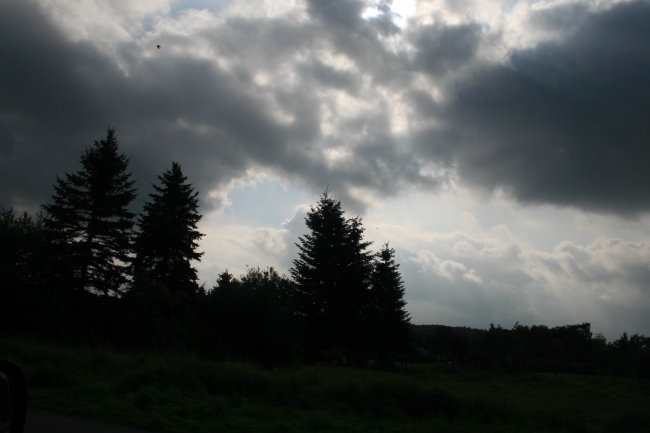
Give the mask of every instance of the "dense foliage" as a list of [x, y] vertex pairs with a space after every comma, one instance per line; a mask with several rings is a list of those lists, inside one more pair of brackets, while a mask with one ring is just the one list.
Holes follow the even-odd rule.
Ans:
[[561, 326], [550, 328], [543, 325], [524, 326], [517, 323], [510, 329], [492, 325], [486, 330], [424, 325], [414, 327], [415, 334], [414, 343], [420, 350], [413, 357], [413, 361], [450, 363], [471, 368], [512, 372], [530, 371], [560, 373], [627, 375], [646, 380], [650, 379], [650, 338], [636, 334], [630, 337], [625, 333], [618, 339], [608, 343], [602, 334], [592, 335], [590, 323]]
[[294, 313], [293, 292], [295, 284], [290, 279], [271, 268], [265, 269], [251, 268], [240, 279], [234, 278], [227, 270], [220, 275], [215, 286], [201, 299], [197, 316], [203, 331], [199, 333], [201, 354], [209, 358], [247, 358], [263, 365], [272, 365], [291, 361], [299, 348], [301, 337], [298, 320]]
[[47, 257], [43, 248], [46, 244], [41, 219], [35, 220], [25, 212], [21, 215], [16, 215], [13, 209], [0, 211], [0, 300], [0, 329], [16, 332], [24, 329], [27, 318], [16, 313], [28, 310], [28, 305], [37, 301], [36, 288], [41, 285], [43, 276], [40, 270], [44, 269], [43, 264]]

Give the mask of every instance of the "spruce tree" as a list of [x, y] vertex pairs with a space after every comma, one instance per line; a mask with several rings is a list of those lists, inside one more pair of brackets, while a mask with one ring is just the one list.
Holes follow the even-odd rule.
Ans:
[[299, 258], [294, 261], [294, 266], [290, 271], [297, 286], [295, 300], [298, 313], [303, 317], [308, 348], [317, 349], [341, 346], [348, 348], [348, 363], [350, 359], [350, 352], [358, 347], [363, 336], [363, 313], [367, 304], [371, 270], [370, 264], [371, 254], [365, 250], [371, 243], [363, 241], [363, 230], [360, 218], [346, 219], [340, 202], [331, 198], [326, 190], [316, 207], [311, 209], [306, 218], [306, 224], [312, 233], [299, 238]]
[[66, 173], [66, 180], [56, 177], [54, 203], [42, 205], [45, 212], [44, 225], [49, 237], [59, 248], [59, 254], [64, 255], [73, 268], [76, 288], [102, 294], [117, 294], [122, 292], [127, 280], [127, 265], [132, 245], [132, 232], [135, 215], [126, 208], [136, 197], [135, 181], [130, 180], [131, 173], [126, 172], [130, 159], [123, 154], [118, 154], [118, 142], [114, 129], [108, 128], [106, 137], [85, 150], [81, 157], [82, 170], [73, 174]]
[[410, 321], [408, 312], [404, 308], [407, 302], [403, 299], [405, 291], [399, 270], [399, 265], [394, 262], [395, 251], [386, 242], [376, 256], [372, 276], [372, 286], [370, 292], [371, 303], [368, 316], [373, 332], [373, 342], [378, 352], [378, 362], [386, 362], [391, 354], [408, 350], [411, 336]]
[[368, 344], [369, 330], [367, 318], [367, 312], [371, 302], [370, 293], [371, 279], [373, 268], [373, 254], [366, 249], [373, 243], [364, 241], [363, 236], [364, 230], [361, 217], [348, 218], [346, 222], [348, 230], [346, 242], [343, 246], [345, 250], [345, 255], [341, 265], [342, 271], [340, 289], [335, 291], [332, 301], [335, 313], [333, 328], [343, 345], [348, 349], [347, 358], [348, 366], [351, 362], [351, 358], [355, 358], [355, 365], [364, 366], [363, 356], [356, 357], [356, 350], [368, 350]]
[[196, 251], [197, 242], [204, 235], [197, 230], [197, 224], [202, 217], [198, 212], [198, 194], [183, 174], [179, 163], [173, 162], [172, 167], [159, 176], [161, 186], [153, 185], [156, 192], [149, 195], [153, 201], [144, 204], [144, 213], [140, 215], [138, 223], [139, 230], [135, 242], [135, 257], [133, 261], [134, 287], [137, 291], [138, 286], [144, 284], [163, 284], [172, 292], [185, 294], [190, 297], [196, 296], [199, 291], [197, 270], [190, 265], [192, 260], [199, 261], [203, 253]]

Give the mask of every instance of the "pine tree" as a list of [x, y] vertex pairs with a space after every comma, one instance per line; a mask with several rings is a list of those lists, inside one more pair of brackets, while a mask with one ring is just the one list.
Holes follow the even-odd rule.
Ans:
[[404, 308], [407, 302], [403, 299], [405, 291], [399, 270], [399, 265], [394, 262], [395, 251], [386, 243], [377, 255], [374, 264], [374, 270], [372, 274], [372, 286], [370, 292], [372, 302], [369, 309], [369, 321], [373, 330], [373, 342], [379, 353], [379, 362], [387, 361], [390, 353], [394, 353], [407, 350], [409, 346], [411, 337], [410, 320], [408, 312]]
[[123, 154], [118, 154], [118, 142], [114, 129], [108, 128], [106, 137], [85, 150], [81, 155], [82, 170], [74, 174], [66, 174], [66, 180], [56, 177], [54, 203], [42, 205], [46, 215], [44, 219], [45, 228], [50, 238], [60, 249], [60, 253], [66, 257], [74, 270], [75, 287], [103, 294], [117, 294], [122, 292], [127, 280], [127, 266], [131, 250], [132, 232], [135, 214], [127, 210], [128, 206], [136, 197], [135, 181], [130, 180], [131, 173], [126, 172], [130, 159]]
[[346, 219], [340, 202], [331, 198], [326, 190], [314, 210], [313, 206], [306, 218], [306, 224], [312, 233], [299, 238], [299, 256], [290, 272], [297, 286], [295, 299], [297, 311], [304, 318], [307, 346], [311, 349], [328, 348], [334, 346], [345, 346], [348, 350], [348, 362], [352, 351], [358, 347], [364, 334], [363, 313], [367, 304], [371, 270], [371, 254], [365, 250], [371, 243], [363, 241], [363, 230], [360, 218]]
[[342, 281], [340, 285], [341, 289], [332, 300], [333, 308], [336, 312], [333, 327], [340, 340], [348, 350], [346, 362], [350, 365], [353, 357], [355, 365], [364, 366], [363, 356], [357, 356], [356, 351], [368, 349], [367, 340], [369, 336], [369, 330], [367, 316], [368, 309], [371, 304], [370, 291], [373, 266], [373, 253], [366, 250], [372, 243], [363, 241], [364, 228], [360, 216], [346, 220], [348, 230], [347, 239], [344, 245], [345, 251], [345, 257], [341, 264], [342, 270]]
[[159, 176], [161, 186], [153, 185], [156, 192], [149, 195], [153, 201], [144, 204], [144, 214], [140, 214], [138, 225], [139, 230], [135, 242], [135, 257], [133, 261], [134, 287], [144, 284], [163, 284], [172, 292], [185, 294], [190, 297], [196, 296], [199, 290], [197, 270], [190, 265], [192, 260], [199, 260], [203, 254], [195, 251], [198, 246], [197, 242], [204, 235], [197, 230], [197, 224], [202, 217], [198, 212], [198, 194], [184, 176], [178, 163], [173, 162], [172, 167]]

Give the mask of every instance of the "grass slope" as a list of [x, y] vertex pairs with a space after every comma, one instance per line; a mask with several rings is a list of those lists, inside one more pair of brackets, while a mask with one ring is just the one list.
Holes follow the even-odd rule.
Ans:
[[434, 365], [419, 366], [405, 374], [391, 373], [331, 366], [296, 366], [292, 368], [267, 370], [243, 362], [210, 362], [189, 356], [165, 356], [149, 354], [121, 354], [103, 349], [64, 348], [11, 338], [0, 338], [0, 357], [11, 359], [22, 367], [27, 377], [30, 407], [158, 432], [435, 432], [645, 432], [650, 424], [650, 391], [639, 387], [633, 379], [612, 377], [538, 374], [505, 374], [458, 370], [452, 366]]

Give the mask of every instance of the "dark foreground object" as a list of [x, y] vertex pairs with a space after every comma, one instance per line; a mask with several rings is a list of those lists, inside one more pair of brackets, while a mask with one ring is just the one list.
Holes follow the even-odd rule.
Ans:
[[8, 360], [0, 358], [0, 433], [23, 433], [23, 429], [27, 402], [27, 388], [24, 374], [19, 366]]
[[113, 425], [100, 422], [87, 420], [70, 416], [62, 415], [46, 411], [27, 408], [24, 433], [148, 433], [144, 431], [126, 427]]

